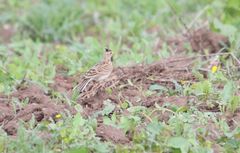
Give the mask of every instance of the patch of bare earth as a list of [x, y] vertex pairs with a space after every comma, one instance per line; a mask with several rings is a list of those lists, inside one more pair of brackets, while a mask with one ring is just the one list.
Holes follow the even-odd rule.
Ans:
[[1, 35], [0, 40], [0, 42], [4, 43], [8, 43], [12, 40], [11, 39], [15, 33], [15, 29], [12, 25], [6, 24], [4, 24], [4, 25], [0, 27], [0, 37]]
[[[191, 73], [190, 68], [196, 58], [176, 57], [173, 58], [169, 58], [149, 65], [141, 65], [129, 67], [117, 68], [114, 71], [108, 82], [99, 86], [98, 84], [93, 84], [93, 87], [86, 94], [90, 95], [89, 98], [80, 98], [79, 103], [92, 109], [93, 112], [97, 110], [102, 109], [103, 101], [109, 99], [115, 103], [119, 104], [125, 100], [131, 101], [133, 105], [141, 105], [149, 107], [153, 105], [156, 102], [161, 102], [164, 98], [156, 95], [158, 94], [153, 94], [149, 96], [145, 95], [144, 91], [147, 91], [151, 85], [158, 84], [170, 88], [174, 89], [176, 82], [180, 83], [182, 80], [187, 81], [194, 81], [195, 77]], [[105, 90], [106, 86], [111, 88], [111, 94]], [[111, 80], [115, 80], [112, 83]], [[141, 90], [138, 88], [141, 87]], [[91, 95], [93, 92], [93, 96]]]
[[193, 51], [197, 52], [201, 52], [204, 53], [204, 51], [208, 50], [209, 53], [216, 53], [218, 52], [227, 46], [229, 46], [229, 41], [227, 37], [217, 33], [213, 32], [208, 29], [204, 27], [205, 28], [200, 28], [195, 30], [191, 30], [186, 33], [186, 34], [175, 36], [164, 41], [162, 40], [158, 40], [158, 43], [156, 43], [155, 50], [159, 48], [162, 48], [163, 42], [166, 42], [168, 46], [169, 45], [171, 50], [176, 53], [183, 52], [185, 52], [190, 47]]
[[120, 143], [124, 144], [129, 142], [129, 139], [126, 137], [124, 132], [120, 129], [113, 127], [109, 125], [100, 124], [97, 128], [96, 131], [97, 136], [102, 138], [102, 140], [106, 140], [109, 141], [109, 140], [115, 143]]
[[[12, 93], [9, 97], [3, 97], [4, 99], [0, 105], [1, 114], [0, 115], [0, 123], [8, 134], [11, 135], [15, 135], [17, 131], [18, 123], [19, 120], [26, 121], [24, 122], [29, 121], [33, 116], [37, 122], [39, 122], [46, 119], [53, 118], [54, 120], [55, 115], [62, 112], [71, 110], [67, 105], [63, 104], [58, 104], [48, 96], [47, 95], [40, 87], [33, 85], [30, 86], [27, 86], [20, 88], [16, 91]], [[27, 105], [22, 103], [18, 104], [13, 102], [13, 99], [18, 99], [20, 102], [24, 100], [28, 99]]]

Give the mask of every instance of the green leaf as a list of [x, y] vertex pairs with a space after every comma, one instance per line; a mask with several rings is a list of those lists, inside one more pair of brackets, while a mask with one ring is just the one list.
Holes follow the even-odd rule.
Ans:
[[154, 84], [150, 86], [149, 89], [149, 90], [153, 91], [158, 90], [163, 91], [167, 91], [169, 90], [165, 87], [157, 84]]
[[216, 29], [219, 29], [221, 33], [225, 35], [230, 37], [231, 36], [235, 36], [233, 35], [237, 32], [237, 28], [232, 25], [224, 24], [219, 21], [220, 20], [215, 19], [214, 21], [214, 25]]
[[149, 124], [148, 124], [146, 128], [147, 130], [148, 131], [153, 134], [156, 135], [160, 133], [160, 132], [163, 128], [162, 124], [158, 122], [153, 122]]
[[99, 143], [94, 145], [94, 150], [95, 148], [96, 152], [103, 153], [110, 152], [110, 150], [107, 145], [106, 145], [102, 143]]
[[5, 139], [2, 135], [0, 138], [0, 152], [3, 152], [5, 147], [5, 140], [3, 139]]
[[130, 113], [135, 113], [140, 112], [146, 110], [146, 107], [142, 106], [133, 106], [127, 109]]
[[115, 121], [114, 121], [110, 118], [108, 116], [104, 116], [103, 119], [103, 123], [107, 125], [115, 126]]
[[121, 103], [121, 108], [123, 109], [127, 109], [129, 107], [129, 103], [127, 101], [123, 101], [125, 102]]
[[240, 104], [240, 96], [235, 96], [231, 97], [231, 98], [228, 104], [228, 109], [232, 112], [234, 112], [239, 108]]
[[202, 81], [194, 84], [190, 87], [194, 90], [194, 92], [197, 96], [202, 95], [208, 95], [213, 92], [212, 83], [210, 81], [206, 80], [204, 81]]
[[189, 109], [188, 108], [187, 106], [182, 106], [180, 107], [175, 111], [179, 113], [180, 112], [185, 112]]
[[134, 128], [136, 128], [134, 127], [138, 124], [136, 123], [141, 119], [139, 117], [135, 116], [136, 117], [132, 116], [128, 117], [129, 116], [121, 116], [120, 121], [120, 128], [124, 129], [125, 132]]
[[80, 113], [77, 113], [74, 118], [73, 121], [73, 128], [76, 127], [83, 126], [85, 122], [85, 121], [82, 117]]
[[102, 111], [103, 116], [104, 115], [109, 115], [112, 111], [113, 113], [114, 108], [115, 110], [115, 105], [110, 102], [112, 101], [108, 100], [106, 101], [104, 101], [104, 105], [105, 105], [104, 109]]
[[189, 144], [188, 140], [183, 137], [172, 137], [168, 140], [167, 144], [169, 147], [176, 148], [180, 149], [182, 153], [188, 153], [189, 148], [190, 146], [190, 142]]
[[225, 104], [228, 103], [231, 98], [234, 94], [234, 83], [232, 81], [228, 81], [226, 85], [224, 87], [223, 91], [221, 93], [221, 98], [222, 100]]
[[105, 90], [107, 93], [108, 94], [112, 94], [112, 89], [110, 88], [106, 88]]
[[67, 150], [63, 153], [88, 153], [89, 151], [89, 149], [85, 147], [81, 147], [79, 148], [72, 148], [68, 150]]

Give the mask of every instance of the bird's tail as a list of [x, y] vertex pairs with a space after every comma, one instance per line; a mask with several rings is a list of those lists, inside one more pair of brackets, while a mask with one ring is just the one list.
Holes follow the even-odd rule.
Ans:
[[78, 85], [78, 89], [81, 94], [85, 89], [89, 83], [92, 79], [85, 79]]

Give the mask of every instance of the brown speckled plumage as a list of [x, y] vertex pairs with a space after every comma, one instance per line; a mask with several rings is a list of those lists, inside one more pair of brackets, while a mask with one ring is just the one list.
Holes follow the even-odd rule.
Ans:
[[84, 90], [90, 82], [94, 80], [95, 81], [99, 82], [104, 80], [108, 78], [110, 75], [113, 69], [112, 60], [112, 51], [109, 49], [105, 49], [103, 60], [103, 61], [96, 65], [92, 67], [89, 71], [84, 74], [81, 81], [78, 86], [80, 93], [84, 91]]

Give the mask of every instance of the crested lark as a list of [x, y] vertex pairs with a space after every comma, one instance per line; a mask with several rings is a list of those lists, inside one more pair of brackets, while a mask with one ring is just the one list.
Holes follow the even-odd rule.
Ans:
[[111, 50], [106, 48], [104, 54], [103, 61], [94, 66], [87, 72], [83, 75], [82, 80], [78, 86], [78, 88], [80, 91], [80, 93], [82, 93], [90, 82], [94, 80], [95, 81], [100, 82], [108, 78], [110, 75], [113, 69], [112, 58], [112, 52]]

